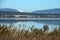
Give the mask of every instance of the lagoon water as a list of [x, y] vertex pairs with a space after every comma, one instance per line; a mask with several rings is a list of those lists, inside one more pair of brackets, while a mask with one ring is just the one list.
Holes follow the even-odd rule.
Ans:
[[[49, 26], [49, 28], [52, 28], [53, 26], [57, 26], [57, 28], [60, 24], [60, 21], [58, 20], [42, 20], [38, 21], [24, 21], [14, 22], [13, 21], [14, 27], [15, 25], [18, 29], [19, 25], [23, 25], [23, 24], [28, 27], [30, 26], [30, 28], [33, 24], [36, 28], [43, 28], [43, 24], [44, 26], [45, 24]], [[9, 25], [13, 22], [11, 21], [10, 22], [8, 21], [4, 22], [2, 19], [2, 23], [0, 20], [0, 24], [5, 24]], [[53, 19], [53, 18], [52, 17], [52, 19]], [[50, 29], [50, 30], [51, 30], [52, 29]]]

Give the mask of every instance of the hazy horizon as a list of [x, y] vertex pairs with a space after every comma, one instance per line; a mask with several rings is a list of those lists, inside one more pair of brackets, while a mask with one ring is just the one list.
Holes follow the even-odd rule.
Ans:
[[1, 4], [0, 9], [3, 8], [11, 8], [19, 10], [26, 12], [30, 12], [38, 10], [40, 10], [51, 9], [56, 8], [60, 8], [60, 0], [0, 0], [0, 6]]

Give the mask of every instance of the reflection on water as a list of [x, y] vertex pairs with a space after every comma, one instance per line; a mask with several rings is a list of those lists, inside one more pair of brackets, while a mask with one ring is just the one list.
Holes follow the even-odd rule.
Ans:
[[[41, 19], [37, 18], [37, 19], [33, 19], [32, 18], [30, 19], [28, 18], [30, 20], [32, 19], [32, 20], [39, 20], [39, 21], [20, 21], [20, 20], [22, 20], [21, 18], [16, 18], [14, 19], [14, 18], [12, 18], [10, 19], [8, 18], [8, 20], [5, 18], [5, 20], [3, 20], [4, 18], [0, 18], [1, 20], [0, 20], [0, 24], [7, 24], [7, 25], [10, 25], [12, 22], [14, 26], [16, 26], [18, 29], [19, 25], [23, 25], [24, 24], [26, 27], [31, 27], [33, 24], [35, 27], [37, 27], [37, 28], [43, 28], [43, 25], [47, 24], [49, 26], [49, 28], [52, 28], [53, 26], [57, 26], [58, 27], [60, 25], [60, 18], [58, 18], [58, 20], [56, 18], [53, 19], [53, 18], [49, 19], [48, 18], [46, 19], [45, 18], [40, 18]], [[15, 21], [14, 20], [19, 20], [19, 22]], [[25, 19], [22, 19], [25, 20]], [[12, 21], [13, 20], [13, 21]]]
[[[46, 24], [50, 27], [48, 28], [52, 28], [52, 26], [59, 26], [60, 25], [60, 21], [27, 21], [23, 22], [17, 22], [13, 23], [15, 25], [13, 26], [19, 27], [19, 25], [21, 25], [25, 24], [25, 26], [29, 27], [30, 26], [31, 27], [33, 25], [38, 28], [42, 28], [44, 24], [45, 25]], [[10, 25], [11, 23], [7, 22], [3, 23], [5, 22], [0, 22], [0, 24], [6, 24]]]

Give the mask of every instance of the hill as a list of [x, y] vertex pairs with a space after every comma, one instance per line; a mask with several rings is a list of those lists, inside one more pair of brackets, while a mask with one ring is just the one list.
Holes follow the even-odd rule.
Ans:
[[33, 13], [37, 13], [42, 14], [40, 13], [45, 14], [60, 14], [60, 8], [55, 8], [53, 9], [41, 10], [34, 11]]

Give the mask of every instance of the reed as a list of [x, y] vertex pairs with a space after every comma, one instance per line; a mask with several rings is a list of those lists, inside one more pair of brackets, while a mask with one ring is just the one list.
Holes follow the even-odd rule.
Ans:
[[[6, 26], [8, 25], [0, 25], [0, 40], [60, 40], [60, 27], [58, 28], [53, 28], [52, 31], [49, 32], [49, 28], [48, 25], [43, 25], [43, 28], [41, 29], [35, 28], [35, 26], [29, 27], [28, 28], [27, 27], [28, 26], [22, 25], [20, 25], [19, 28], [20, 29], [18, 29], [12, 25]], [[26, 30], [26, 29], [26, 28], [28, 29]], [[22, 29], [21, 30], [21, 28], [22, 28]]]

